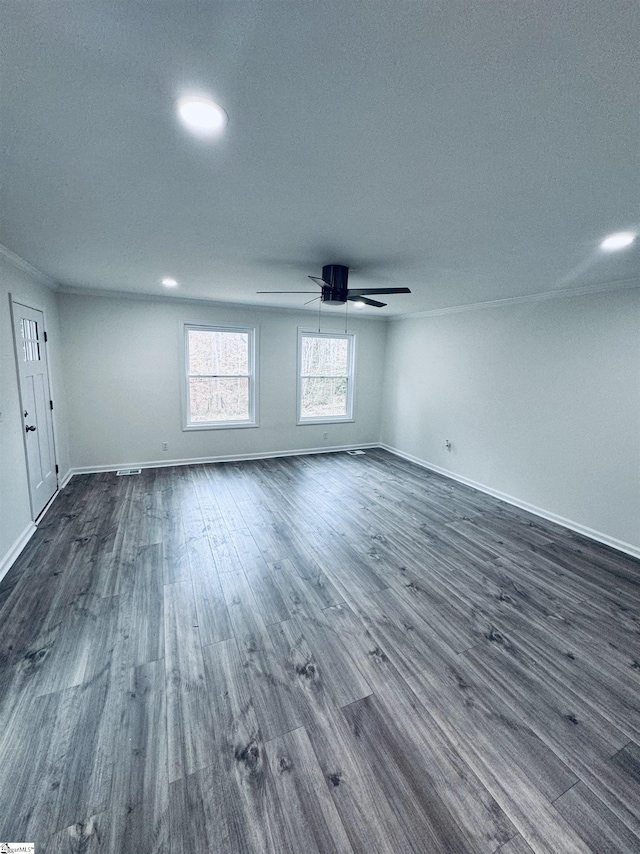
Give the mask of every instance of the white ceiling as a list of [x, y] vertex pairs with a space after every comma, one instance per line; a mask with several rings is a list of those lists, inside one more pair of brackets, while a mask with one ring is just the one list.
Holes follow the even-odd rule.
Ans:
[[[312, 296], [256, 296], [256, 290], [315, 290], [306, 274], [320, 275], [323, 263], [343, 263], [352, 267], [351, 287], [410, 286], [413, 295], [388, 297], [389, 308], [369, 313], [384, 316], [637, 278], [640, 271], [640, 247], [605, 256], [596, 246], [608, 232], [640, 225], [639, 92], [640, 5], [634, 0], [384, 0], [266, 0], [246, 2], [4, 0], [1, 15], [2, 217], [0, 243], [66, 287], [169, 294], [157, 284], [161, 276], [174, 276], [181, 284], [171, 295], [296, 308]], [[175, 119], [175, 100], [187, 92], [209, 93], [229, 112], [229, 126], [222, 140], [206, 143], [189, 135]]]

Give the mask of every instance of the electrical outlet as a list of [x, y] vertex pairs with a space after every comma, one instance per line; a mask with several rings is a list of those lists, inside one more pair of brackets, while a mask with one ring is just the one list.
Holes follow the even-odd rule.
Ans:
[[163, 442], [162, 445], [162, 449], [163, 451], [167, 451], [168, 449], [168, 444], [167, 442]]
[[328, 432], [324, 432], [323, 435], [323, 439], [328, 439]]

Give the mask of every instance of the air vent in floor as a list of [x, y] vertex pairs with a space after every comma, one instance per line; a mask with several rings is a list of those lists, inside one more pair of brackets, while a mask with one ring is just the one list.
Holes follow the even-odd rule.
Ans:
[[136, 475], [141, 473], [141, 468], [132, 468], [130, 469], [125, 469], [117, 470], [116, 473], [117, 476], [121, 476]]

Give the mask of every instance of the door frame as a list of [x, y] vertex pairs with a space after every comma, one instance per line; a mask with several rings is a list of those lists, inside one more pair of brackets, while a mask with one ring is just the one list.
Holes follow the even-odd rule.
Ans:
[[[14, 354], [20, 409], [19, 413], [21, 427], [23, 423], [22, 414], [24, 410], [21, 378], [20, 373], [20, 356], [17, 346], [17, 334], [15, 304], [40, 312], [43, 317], [43, 333], [47, 332], [47, 315], [44, 308], [32, 304], [28, 298], [24, 300], [9, 293], [10, 312]], [[22, 428], [22, 434], [25, 468], [29, 497], [31, 517], [34, 522], [43, 516], [60, 490], [60, 478], [59, 473], [55, 418], [51, 410], [51, 423], [54, 461], [56, 480], [56, 488], [53, 494], [42, 509], [37, 515], [34, 514], [33, 499], [31, 492], [31, 482], [29, 474], [29, 466], [25, 432]], [[52, 372], [50, 363], [48, 341], [44, 337], [40, 343], [46, 350], [46, 365], [47, 381], [51, 401], [54, 395], [51, 377]]]

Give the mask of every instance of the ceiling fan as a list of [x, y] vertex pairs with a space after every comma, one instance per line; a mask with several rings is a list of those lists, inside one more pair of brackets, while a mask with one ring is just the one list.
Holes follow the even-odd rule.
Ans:
[[[315, 299], [320, 299], [322, 303], [339, 304], [344, 304], [348, 301], [359, 302], [369, 306], [378, 307], [384, 307], [386, 303], [367, 298], [373, 294], [388, 294], [411, 293], [410, 288], [362, 288], [358, 289], [348, 288], [348, 267], [343, 265], [332, 264], [323, 266], [322, 277], [309, 276], [321, 289], [321, 294]], [[267, 291], [256, 293], [267, 294], [314, 294], [317, 292], [287, 291]]]

